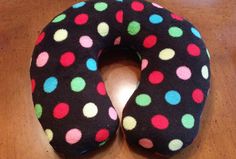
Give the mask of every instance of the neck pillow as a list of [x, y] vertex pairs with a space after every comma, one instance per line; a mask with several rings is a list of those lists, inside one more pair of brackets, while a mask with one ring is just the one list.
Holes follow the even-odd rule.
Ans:
[[157, 4], [139, 0], [91, 0], [84, 2], [79, 2], [58, 15], [45, 27], [37, 39], [35, 48], [33, 52], [30, 71], [34, 106], [36, 114], [47, 136], [50, 143], [56, 152], [69, 156], [78, 156], [103, 146], [115, 136], [119, 125], [118, 115], [107, 94], [105, 86], [97, 66], [98, 59], [103, 49], [116, 47], [132, 49], [139, 53], [142, 63], [140, 84], [128, 101], [124, 109], [121, 124], [126, 140], [131, 147], [165, 155], [171, 155], [181, 150], [192, 143], [198, 132], [201, 114], [208, 93], [210, 76], [209, 55], [199, 32], [193, 25], [181, 17], [165, 9]]

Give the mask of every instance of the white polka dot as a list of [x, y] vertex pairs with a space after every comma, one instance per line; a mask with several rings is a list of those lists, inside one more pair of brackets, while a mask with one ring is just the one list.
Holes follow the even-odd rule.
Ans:
[[64, 29], [60, 29], [56, 31], [54, 35], [54, 39], [56, 42], [60, 42], [65, 40], [66, 38], [67, 40], [68, 35], [68, 31]]
[[39, 54], [36, 60], [36, 63], [37, 67], [42, 67], [46, 65], [48, 61], [49, 57], [49, 54], [47, 52], [43, 52]]
[[209, 77], [209, 71], [207, 66], [205, 65], [204, 65], [201, 70], [202, 75], [204, 79], [208, 79]]
[[171, 141], [170, 142], [168, 146], [171, 151], [177, 151], [181, 149], [183, 145], [183, 142], [182, 141], [178, 139], [175, 139]]
[[162, 60], [166, 61], [172, 59], [175, 55], [175, 51], [173, 49], [167, 48], [163, 50], [159, 53], [159, 58]]
[[132, 130], [136, 127], [137, 123], [137, 121], [135, 120], [136, 119], [131, 116], [126, 116], [123, 120], [123, 125], [124, 129], [128, 130]]
[[83, 112], [84, 116], [88, 118], [92, 118], [96, 116], [98, 112], [98, 110], [97, 106], [93, 103], [87, 103], [83, 108]]
[[87, 48], [91, 48], [93, 44], [93, 40], [88, 36], [81, 36], [79, 40], [80, 43], [82, 47]]
[[190, 69], [186, 66], [181, 66], [177, 68], [176, 73], [179, 78], [183, 80], [187, 80], [190, 79], [192, 74]]
[[53, 138], [53, 134], [52, 130], [48, 129], [46, 129], [45, 132], [46, 135], [50, 143], [50, 140], [51, 142]]
[[98, 33], [103, 37], [107, 36], [109, 32], [109, 26], [106, 22], [102, 22], [98, 25], [97, 29]]

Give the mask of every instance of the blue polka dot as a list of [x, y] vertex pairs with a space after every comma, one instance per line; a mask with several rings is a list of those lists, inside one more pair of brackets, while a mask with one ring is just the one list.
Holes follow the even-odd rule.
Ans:
[[91, 71], [96, 71], [97, 69], [97, 65], [96, 61], [92, 58], [89, 58], [86, 63], [87, 68]]
[[87, 3], [85, 2], [80, 2], [78, 3], [73, 5], [72, 8], [77, 9], [82, 7]]
[[162, 16], [161, 16], [157, 14], [153, 14], [149, 17], [149, 21], [153, 24], [158, 24], [163, 22], [163, 20]]
[[175, 105], [179, 104], [181, 100], [181, 96], [180, 96], [179, 92], [178, 92], [174, 90], [172, 90], [168, 91], [165, 95], [165, 98], [166, 102], [170, 104], [171, 105]]
[[57, 88], [58, 82], [57, 78], [53, 77], [49, 77], [49, 78], [45, 80], [44, 85], [43, 87], [45, 92], [47, 93], [51, 93]]
[[197, 29], [192, 27], [191, 30], [191, 31], [196, 37], [201, 38], [201, 35]]

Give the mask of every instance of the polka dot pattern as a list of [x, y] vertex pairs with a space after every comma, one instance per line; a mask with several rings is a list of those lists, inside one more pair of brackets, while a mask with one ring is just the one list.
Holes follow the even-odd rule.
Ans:
[[122, 115], [121, 124], [129, 145], [136, 146], [151, 152], [156, 152], [166, 155], [174, 154], [188, 145], [195, 137], [199, 122], [199, 117], [203, 108], [209, 87], [210, 77], [209, 52], [202, 41], [202, 36], [197, 28], [193, 26], [182, 17], [168, 11], [158, 4], [138, 0], [126, 1], [122, 0], [108, 1], [96, 0], [76, 3], [67, 10], [54, 17], [38, 37], [32, 58], [31, 71], [31, 86], [33, 97], [35, 114], [42, 126], [49, 141], [55, 149], [61, 146], [61, 152], [70, 155], [80, 155], [102, 146], [115, 136], [119, 122], [118, 115], [110, 100], [104, 83], [99, 75], [98, 60], [104, 48], [120, 47], [127, 46], [136, 51], [141, 63], [141, 73], [139, 85], [127, 103]]

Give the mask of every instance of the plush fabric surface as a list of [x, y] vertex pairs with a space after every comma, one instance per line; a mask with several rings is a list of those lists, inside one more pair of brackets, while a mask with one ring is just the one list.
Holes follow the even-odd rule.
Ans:
[[77, 156], [102, 146], [115, 136], [119, 124], [119, 120], [115, 109], [112, 105], [97, 67], [97, 62], [103, 49], [112, 47], [129, 48], [134, 49], [140, 56], [142, 63], [140, 84], [129, 100], [124, 110], [121, 125], [127, 141], [131, 147], [165, 155], [171, 155], [191, 144], [198, 132], [201, 114], [208, 93], [210, 76], [209, 55], [199, 32], [193, 25], [181, 17], [170, 12], [157, 4], [140, 0], [91, 0], [84, 2], [79, 2], [57, 16], [45, 27], [37, 39], [32, 58], [32, 62], [30, 71], [31, 75], [33, 98], [36, 114], [51, 144], [55, 150], [68, 156]]

